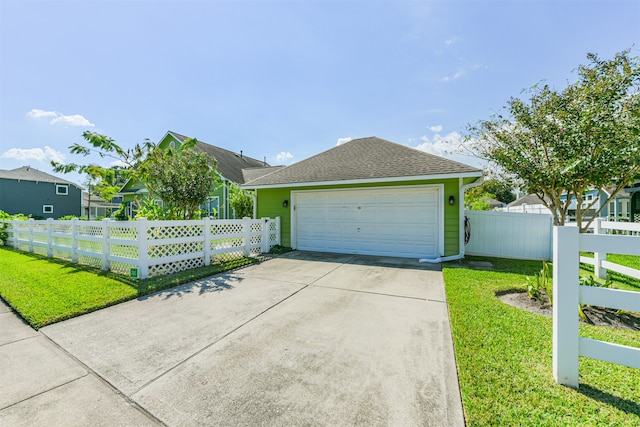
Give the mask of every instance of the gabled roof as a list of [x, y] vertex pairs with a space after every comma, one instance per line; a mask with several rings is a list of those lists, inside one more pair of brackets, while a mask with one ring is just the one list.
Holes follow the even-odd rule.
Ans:
[[[266, 162], [249, 157], [241, 153], [236, 153], [226, 149], [208, 144], [199, 140], [196, 146], [197, 151], [204, 153], [217, 160], [217, 170], [223, 177], [231, 181], [242, 184], [245, 180], [242, 170], [246, 168], [264, 168], [269, 166]], [[172, 131], [167, 132], [181, 142], [184, 142], [188, 137]]]
[[244, 182], [248, 182], [268, 174], [272, 173], [285, 167], [286, 166], [270, 166], [268, 167], [263, 167], [243, 169], [242, 171], [244, 180]]
[[282, 186], [294, 184], [318, 185], [329, 182], [357, 182], [398, 181], [404, 178], [412, 180], [421, 179], [433, 179], [449, 177], [482, 177], [482, 171], [476, 168], [398, 144], [376, 137], [355, 139], [314, 156], [245, 183], [246, 188]]
[[5, 179], [38, 182], [43, 182], [59, 184], [73, 185], [79, 188], [82, 188], [80, 186], [74, 183], [38, 170], [30, 166], [24, 166], [19, 168], [11, 170], [0, 170], [0, 178]]
[[524, 204], [531, 205], [542, 205], [543, 201], [535, 194], [529, 194], [508, 204], [507, 206], [509, 207], [513, 207], [520, 206]]

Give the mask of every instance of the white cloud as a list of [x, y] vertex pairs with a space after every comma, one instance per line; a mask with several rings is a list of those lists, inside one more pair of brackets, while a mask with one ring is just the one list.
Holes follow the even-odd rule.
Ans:
[[344, 137], [342, 138], [338, 138], [336, 146], [338, 146], [348, 142], [352, 140], [354, 138], [348, 137]]
[[466, 72], [463, 68], [459, 69], [454, 74], [450, 76], [446, 76], [441, 79], [441, 81], [447, 82], [451, 81], [456, 80], [465, 75], [467, 73]]
[[486, 162], [472, 155], [466, 148], [475, 142], [473, 139], [465, 140], [464, 136], [456, 132], [452, 132], [443, 136], [437, 134], [432, 137], [427, 136], [423, 136], [419, 139], [422, 141], [419, 145], [412, 147], [422, 151], [482, 169], [485, 166]]
[[452, 154], [458, 150], [460, 146], [464, 141], [464, 137], [456, 132], [452, 132], [444, 136], [437, 134], [432, 137], [423, 136], [419, 139], [423, 142], [415, 147], [416, 149], [440, 156]]
[[435, 125], [433, 126], [429, 126], [431, 127], [427, 128], [433, 132], [441, 132], [443, 128], [443, 126], [441, 125]]
[[60, 163], [64, 163], [64, 154], [46, 145], [44, 148], [36, 148], [28, 149], [12, 148], [3, 153], [0, 157], [5, 158], [10, 158], [23, 161], [27, 161], [31, 160], [41, 162], [46, 162], [55, 161]]
[[457, 37], [452, 37], [452, 38], [445, 40], [444, 43], [446, 46], [450, 46], [455, 43], [458, 39]]
[[54, 111], [48, 111], [37, 109], [33, 109], [26, 114], [29, 118], [40, 119], [47, 119], [52, 118], [49, 122], [50, 124], [55, 125], [61, 123], [69, 126], [86, 127], [92, 127], [96, 126], [83, 116], [78, 114], [74, 115], [65, 115], [61, 113]]
[[58, 113], [51, 111], [46, 111], [38, 109], [33, 109], [26, 114], [29, 117], [38, 119], [41, 118], [46, 118], [55, 117], [59, 114]]
[[281, 152], [276, 156], [276, 160], [281, 163], [288, 163], [294, 156], [289, 152], [283, 152], [285, 151]]

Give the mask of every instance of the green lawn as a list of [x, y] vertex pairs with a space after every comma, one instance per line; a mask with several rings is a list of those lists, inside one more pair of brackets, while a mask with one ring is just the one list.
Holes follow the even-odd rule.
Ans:
[[[640, 280], [611, 271], [608, 271], [608, 275], [614, 282], [612, 286], [619, 289], [640, 291]], [[609, 261], [624, 266], [640, 270], [640, 256], [617, 254], [607, 254], [607, 261]], [[585, 264], [581, 264], [581, 275], [586, 276], [593, 276], [594, 268], [592, 265]], [[581, 256], [593, 258], [593, 253], [581, 253]]]
[[[512, 289], [525, 290], [525, 277], [540, 270], [542, 263], [499, 259], [475, 258], [492, 261], [495, 271], [475, 270], [471, 268], [454, 268], [447, 264], [443, 267], [464, 408], [467, 423], [471, 426], [489, 425], [572, 426], [640, 426], [640, 371], [617, 365], [585, 358], [580, 359], [580, 389], [576, 390], [555, 384], [552, 372], [552, 319], [507, 305], [494, 296], [496, 292]], [[640, 333], [580, 324], [581, 336], [609, 341], [640, 348]]]
[[8, 303], [30, 324], [37, 329], [50, 324], [154, 292], [255, 262], [253, 258], [242, 258], [182, 272], [167, 276], [160, 276], [143, 280], [132, 279], [122, 276], [104, 272], [91, 268], [54, 260], [37, 255], [0, 247], [0, 296]]

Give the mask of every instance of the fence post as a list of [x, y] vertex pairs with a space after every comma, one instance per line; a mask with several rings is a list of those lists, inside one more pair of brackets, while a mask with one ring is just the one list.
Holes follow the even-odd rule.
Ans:
[[261, 229], [262, 233], [261, 240], [262, 245], [261, 252], [265, 253], [269, 252], [270, 248], [270, 218], [264, 216], [262, 219]]
[[146, 218], [140, 218], [136, 220], [137, 226], [138, 256], [139, 278], [144, 279], [148, 278], [149, 265], [148, 250], [148, 223]]
[[203, 220], [203, 235], [204, 243], [203, 241], [204, 263], [205, 266], [210, 266], [211, 262], [211, 247], [210, 224], [210, 218], [206, 217]]
[[250, 247], [249, 247], [251, 239], [250, 237], [251, 227], [251, 218], [247, 217], [242, 218], [243, 234], [243, 240], [244, 256], [249, 258], [250, 254]]
[[553, 256], [553, 374], [556, 382], [574, 388], [578, 388], [579, 346], [578, 316], [577, 310], [579, 302], [579, 232], [578, 227], [554, 226], [553, 233], [554, 250]]
[[110, 255], [109, 232], [109, 220], [110, 219], [106, 218], [102, 220], [101, 228], [102, 236], [102, 271], [108, 271], [110, 268], [109, 255]]
[[78, 263], [78, 223], [79, 219], [74, 217], [71, 221], [72, 225], [71, 226], [71, 240], [72, 238], [71, 247], [71, 259], [72, 263]]
[[14, 249], [18, 250], [18, 235], [16, 231], [17, 231], [16, 224], [18, 220], [12, 220], [12, 232], [13, 230], [12, 236]]
[[280, 216], [276, 216], [275, 218], [276, 224], [276, 245], [281, 245], [281, 220]]
[[33, 238], [33, 229], [34, 219], [30, 217], [28, 224], [29, 224], [28, 228], [29, 242], [28, 244], [29, 252], [33, 253], [34, 251]]
[[[602, 267], [602, 261], [606, 261], [607, 256], [606, 252], [601, 252], [597, 251], [599, 252], [594, 252], [594, 272], [597, 277], [601, 279], [606, 279], [607, 275], [607, 269]], [[594, 234], [603, 234], [602, 227], [602, 218], [597, 218], [594, 222]]]
[[47, 257], [52, 258], [53, 256], [53, 224], [53, 218], [47, 218]]

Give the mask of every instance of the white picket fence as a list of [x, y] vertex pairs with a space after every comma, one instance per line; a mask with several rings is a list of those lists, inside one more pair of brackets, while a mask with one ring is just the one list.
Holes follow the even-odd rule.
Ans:
[[18, 249], [67, 260], [142, 279], [209, 265], [213, 262], [226, 260], [268, 252], [273, 245], [280, 244], [280, 217], [274, 218], [230, 220], [214, 220], [210, 219], [183, 221], [149, 221], [143, 218], [135, 221], [115, 221], [107, 219], [100, 221], [80, 221], [76, 219], [68, 221], [52, 220], [7, 221], [9, 237], [6, 243]]
[[535, 260], [552, 260], [552, 230], [553, 224], [551, 215], [502, 212], [496, 211], [465, 211], [465, 215], [469, 218], [471, 234], [469, 241], [465, 248], [465, 254], [473, 255]]
[[[554, 227], [553, 236], [554, 245], [553, 260], [553, 374], [558, 383], [577, 388], [579, 384], [579, 356], [587, 357], [640, 369], [640, 348], [636, 348], [592, 339], [580, 337], [576, 310], [579, 304], [586, 304], [636, 312], [640, 312], [640, 292], [627, 291], [579, 285], [580, 252], [608, 253], [640, 255], [640, 245], [638, 236], [591, 234], [579, 234], [577, 227]], [[602, 267], [608, 267], [603, 262]]]

